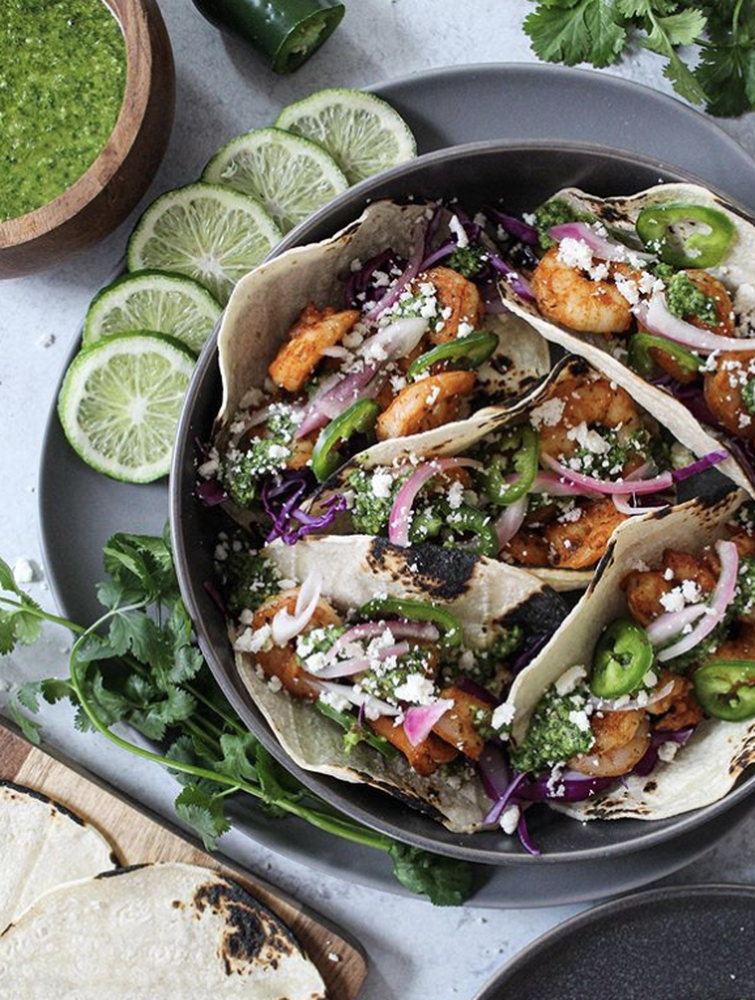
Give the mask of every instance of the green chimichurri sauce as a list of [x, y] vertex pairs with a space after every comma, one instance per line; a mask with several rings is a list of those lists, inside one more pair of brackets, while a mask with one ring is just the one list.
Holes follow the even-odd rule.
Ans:
[[0, 222], [40, 208], [71, 186], [94, 161], [114, 129], [123, 99], [126, 77], [126, 47], [119, 23], [103, 0], [2, 0], [0, 7]]

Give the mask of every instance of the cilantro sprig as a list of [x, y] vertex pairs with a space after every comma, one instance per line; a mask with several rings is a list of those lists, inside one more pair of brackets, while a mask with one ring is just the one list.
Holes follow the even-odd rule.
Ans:
[[664, 74], [679, 94], [694, 104], [704, 104], [710, 113], [728, 118], [755, 109], [755, 0], [583, 0], [533, 0], [538, 6], [524, 21], [524, 30], [530, 37], [533, 50], [542, 60], [573, 65], [587, 62], [600, 69], [616, 63], [637, 44], [665, 59]]
[[[269, 818], [295, 816], [326, 832], [391, 855], [395, 877], [410, 891], [428, 896], [436, 905], [460, 905], [472, 890], [472, 870], [469, 865], [401, 844], [346, 817], [309, 791], [283, 769], [238, 718], [215, 681], [196, 644], [190, 617], [181, 599], [167, 537], [116, 534], [104, 547], [104, 565], [109, 578], [97, 586], [98, 598], [106, 612], [89, 628], [47, 612], [16, 584], [11, 567], [0, 558], [0, 654], [10, 654], [17, 644], [32, 644], [40, 637], [44, 621], [62, 625], [74, 634], [68, 676], [21, 685], [10, 705], [11, 714], [27, 738], [39, 744], [42, 728], [25, 713], [37, 713], [41, 699], [51, 704], [67, 697], [77, 708], [75, 723], [79, 730], [94, 730], [122, 749], [168, 768], [182, 786], [174, 805], [177, 815], [199, 835], [208, 851], [216, 849], [219, 837], [230, 828], [225, 806], [230, 797], [246, 796], [254, 800]], [[112, 730], [116, 723], [126, 724], [153, 743], [152, 749], [137, 745]]]

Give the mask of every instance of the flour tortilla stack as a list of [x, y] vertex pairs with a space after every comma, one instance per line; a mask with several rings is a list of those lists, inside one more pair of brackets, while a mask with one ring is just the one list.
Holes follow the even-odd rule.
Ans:
[[325, 986], [317, 970], [286, 927], [239, 885], [206, 868], [176, 863], [168, 863], [125, 869], [57, 888], [43, 896], [10, 925], [0, 939], [0, 997], [4, 1000], [52, 1000], [55, 996], [81, 1000], [163, 1000], [326, 1000]]
[[99, 831], [69, 810], [39, 793], [4, 780], [0, 786], [0, 930], [4, 929], [12, 919], [45, 892], [63, 883], [98, 874], [114, 867], [117, 863], [112, 846]]

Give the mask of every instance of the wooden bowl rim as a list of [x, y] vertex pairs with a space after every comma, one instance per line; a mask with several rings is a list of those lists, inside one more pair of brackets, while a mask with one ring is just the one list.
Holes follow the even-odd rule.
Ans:
[[[145, 0], [104, 0], [119, 24], [124, 37], [126, 51], [127, 73], [122, 102], [118, 118], [112, 132], [96, 158], [82, 175], [68, 188], [52, 200], [31, 212], [0, 222], [0, 249], [20, 246], [56, 229], [76, 215], [104, 190], [118, 171], [129, 153], [140, 131], [149, 104], [153, 58], [153, 42], [150, 30], [151, 13]], [[133, 16], [124, 19], [121, 10], [131, 6]], [[114, 156], [112, 150], [121, 147], [121, 156]], [[100, 167], [103, 158], [110, 166]]]

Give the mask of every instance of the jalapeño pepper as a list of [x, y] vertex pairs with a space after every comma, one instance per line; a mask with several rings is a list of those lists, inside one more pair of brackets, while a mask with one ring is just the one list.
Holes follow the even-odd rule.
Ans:
[[696, 695], [706, 713], [710, 716], [726, 721], [735, 722], [742, 721], [755, 717], [755, 660], [714, 660], [706, 663], [695, 671], [693, 678]]
[[346, 441], [355, 433], [364, 433], [372, 430], [381, 411], [379, 404], [372, 399], [364, 399], [356, 402], [325, 427], [318, 438], [312, 454], [311, 467], [317, 480], [323, 483], [343, 462], [337, 451], [339, 443]]
[[708, 206], [689, 204], [669, 204], [647, 207], [640, 212], [636, 222], [636, 230], [646, 249], [657, 254], [662, 261], [678, 269], [715, 267], [722, 261], [733, 242], [736, 234], [734, 223], [722, 211]]
[[410, 382], [421, 372], [438, 362], [453, 361], [456, 368], [476, 368], [483, 364], [495, 351], [499, 343], [498, 335], [482, 330], [440, 344], [415, 359], [407, 370], [406, 377]]
[[664, 338], [643, 332], [639, 332], [632, 336], [629, 343], [628, 358], [629, 366], [644, 377], [651, 377], [656, 369], [656, 364], [649, 352], [651, 348], [658, 349], [675, 360], [685, 375], [697, 373], [702, 364], [702, 359], [683, 347]]
[[275, 73], [284, 74], [297, 69], [324, 43], [337, 27], [345, 13], [344, 4], [330, 0], [194, 0], [194, 4], [203, 16], [219, 29], [251, 45], [267, 62]]
[[384, 738], [366, 727], [360, 726], [356, 716], [347, 712], [340, 711], [318, 699], [314, 704], [321, 713], [335, 722], [343, 729], [348, 736], [354, 735], [355, 742], [364, 742], [371, 746], [390, 759], [395, 759], [401, 752]]
[[621, 618], [609, 625], [599, 638], [595, 651], [589, 685], [592, 693], [598, 698], [614, 699], [637, 690], [642, 686], [643, 679], [653, 665], [654, 657], [653, 647], [645, 630], [631, 619]]
[[445, 608], [433, 605], [419, 600], [392, 598], [375, 598], [361, 607], [358, 613], [359, 617], [365, 619], [376, 619], [392, 617], [415, 621], [431, 622], [441, 630], [441, 644], [445, 646], [458, 646], [462, 643], [463, 633], [461, 621]]
[[507, 450], [518, 448], [513, 458], [513, 464], [520, 477], [515, 483], [506, 484], [500, 461], [493, 461], [484, 478], [484, 490], [491, 502], [501, 506], [508, 506], [519, 500], [528, 493], [537, 475], [539, 467], [539, 435], [535, 429], [527, 425], [515, 430], [508, 435], [502, 446]]

